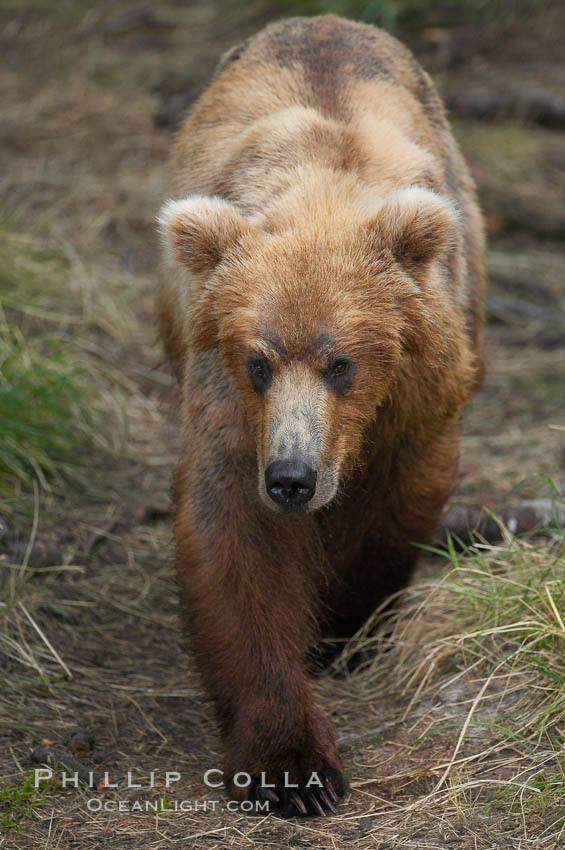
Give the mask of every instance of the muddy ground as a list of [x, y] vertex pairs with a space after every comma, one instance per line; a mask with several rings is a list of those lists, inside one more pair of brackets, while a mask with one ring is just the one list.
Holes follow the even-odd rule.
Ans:
[[[1, 699], [0, 772], [5, 783], [14, 783], [30, 765], [30, 752], [46, 740], [76, 751], [85, 763], [123, 782], [121, 791], [99, 793], [51, 787], [42, 805], [28, 812], [17, 829], [4, 829], [0, 847], [43, 848], [287, 847], [472, 848], [543, 846], [544, 816], [535, 817], [525, 839], [515, 832], [493, 841], [493, 823], [482, 814], [475, 818], [464, 793], [447, 818], [437, 808], [421, 819], [378, 819], [379, 806], [405, 807], [429, 792], [438, 776], [433, 766], [449, 760], [455, 738], [447, 734], [439, 751], [429, 738], [414, 745], [413, 724], [442, 707], [414, 703], [406, 720], [407, 699], [394, 694], [368, 698], [359, 679], [322, 680], [316, 687], [331, 704], [348, 773], [354, 778], [350, 800], [337, 820], [280, 824], [227, 813], [222, 792], [206, 792], [202, 771], [219, 766], [220, 756], [210, 713], [182, 645], [171, 565], [168, 490], [177, 441], [170, 381], [156, 337], [153, 302], [157, 256], [154, 217], [162, 199], [164, 169], [171, 132], [187, 102], [197, 94], [220, 53], [255, 27], [259, 18], [242, 23], [236, 12], [223, 15], [202, 2], [131, 7], [122, 2], [49, 4], [8, 2], [0, 13], [2, 206], [11, 227], [68, 245], [124, 315], [123, 334], [116, 315], [110, 330], [90, 333], [90, 350], [126, 399], [129, 428], [126, 451], [109, 469], [92, 469], [93, 486], [88, 494], [71, 491], [55, 499], [40, 493], [40, 535], [58, 545], [68, 569], [35, 579], [24, 604], [35, 612], [62, 664], [48, 651], [38, 653], [44, 675], [40, 685], [33, 666], [21, 673], [17, 662], [7, 656], [3, 670], [15, 683]], [[565, 405], [565, 138], [563, 128], [546, 127], [512, 107], [506, 114], [483, 121], [453, 113], [453, 126], [479, 185], [489, 234], [488, 373], [465, 419], [458, 501], [499, 509], [512, 494], [546, 495], [545, 475], [565, 481], [564, 409]], [[558, 34], [565, 30], [565, 8], [543, 3], [531, 17], [477, 24], [419, 27], [409, 40], [447, 98], [472, 89], [563, 95], [565, 80], [565, 54]], [[154, 814], [88, 810], [89, 798], [134, 800], [140, 797], [208, 801], [208, 810]], [[162, 778], [167, 769], [182, 774], [173, 791], [165, 791]], [[122, 790], [127, 771], [146, 786], [143, 791]], [[88, 730], [82, 749], [69, 740], [75, 729]], [[9, 522], [25, 531], [27, 518], [13, 511]], [[441, 575], [441, 562], [426, 566], [423, 576]], [[24, 613], [20, 612], [21, 641], [30, 640]], [[147, 789], [151, 770], [158, 776], [156, 789]]]

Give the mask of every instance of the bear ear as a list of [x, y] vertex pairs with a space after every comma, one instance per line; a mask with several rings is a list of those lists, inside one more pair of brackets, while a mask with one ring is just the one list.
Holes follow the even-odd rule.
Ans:
[[374, 219], [370, 222], [369, 227], [377, 238], [379, 247], [388, 248], [400, 265], [416, 278], [424, 272], [432, 261], [444, 253], [457, 237], [457, 223], [459, 215], [456, 207], [449, 199], [433, 191], [421, 187], [411, 186], [399, 190], [387, 196]]
[[194, 195], [182, 200], [176, 201], [171, 200], [164, 204], [158, 216], [159, 228], [165, 248], [171, 257], [197, 275], [208, 275], [244, 234], [250, 232], [250, 225], [233, 204], [220, 198]]

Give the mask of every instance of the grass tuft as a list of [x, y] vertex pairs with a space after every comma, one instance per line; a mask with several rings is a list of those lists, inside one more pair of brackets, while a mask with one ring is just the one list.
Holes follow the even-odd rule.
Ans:
[[8, 501], [21, 491], [31, 491], [34, 480], [44, 489], [59, 489], [69, 482], [87, 486], [93, 457], [106, 457], [116, 446], [116, 435], [124, 433], [115, 392], [101, 391], [100, 372], [93, 360], [85, 355], [81, 342], [94, 314], [99, 325], [103, 322], [103, 313], [93, 309], [90, 294], [77, 272], [70, 250], [39, 238], [1, 230], [0, 235], [0, 420], [0, 500]]
[[2, 363], [0, 370], [0, 427], [3, 437], [0, 452], [0, 479], [4, 482], [14, 477], [29, 490], [35, 478], [45, 487], [75, 478], [79, 469], [84, 468], [89, 451], [94, 427], [93, 418], [88, 402], [88, 397], [92, 390], [85, 368], [73, 364], [67, 353], [57, 340], [50, 337], [37, 337], [30, 346], [5, 325], [0, 331], [0, 340]]
[[[357, 686], [357, 696], [368, 703], [395, 696], [403, 706], [398, 718], [399, 725], [407, 724], [411, 734], [405, 744], [420, 752], [418, 773], [423, 759], [432, 762], [423, 796], [406, 807], [405, 814], [419, 807], [431, 811], [437, 806], [459, 805], [459, 796], [464, 794], [478, 820], [494, 809], [501, 811], [500, 838], [513, 833], [527, 839], [540, 835], [540, 819], [547, 821], [543, 839], [536, 847], [553, 847], [564, 829], [565, 774], [563, 756], [565, 745], [565, 538], [556, 530], [547, 541], [508, 538], [505, 547], [478, 546], [462, 556], [451, 549], [448, 555], [449, 570], [442, 579], [413, 585], [403, 593], [400, 606], [372, 633], [370, 623], [345, 649], [340, 660], [344, 670], [351, 656], [364, 652], [368, 661], [348, 679]], [[408, 783], [412, 778], [410, 768], [387, 776], [383, 781]]]
[[35, 809], [46, 804], [44, 799], [45, 789], [47, 784], [46, 780], [40, 780], [36, 787], [35, 771], [31, 770], [23, 774], [19, 783], [0, 787], [0, 828], [19, 830], [27, 819], [33, 816]]

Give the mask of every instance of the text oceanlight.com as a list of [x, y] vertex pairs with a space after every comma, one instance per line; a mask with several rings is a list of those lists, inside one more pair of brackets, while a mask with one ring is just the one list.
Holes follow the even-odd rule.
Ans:
[[86, 803], [88, 810], [92, 812], [114, 812], [129, 813], [136, 812], [153, 813], [177, 811], [182, 812], [217, 812], [223, 809], [230, 811], [257, 812], [270, 812], [269, 801], [245, 801], [239, 802], [235, 801], [203, 800], [171, 800], [163, 798], [156, 800], [103, 800], [99, 798], [91, 798]]

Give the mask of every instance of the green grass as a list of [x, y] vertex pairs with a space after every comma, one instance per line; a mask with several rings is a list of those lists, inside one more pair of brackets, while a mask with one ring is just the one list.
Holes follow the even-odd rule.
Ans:
[[33, 816], [35, 808], [46, 805], [44, 797], [47, 784], [47, 780], [40, 780], [35, 788], [35, 772], [31, 770], [22, 775], [20, 783], [7, 785], [0, 788], [0, 827], [19, 830], [27, 819]]
[[19, 338], [15, 331], [6, 324], [0, 330], [0, 348], [2, 363], [0, 369], [0, 432], [2, 436], [0, 451], [0, 480], [4, 485], [15, 478], [27, 489], [31, 488], [33, 480], [37, 480], [44, 486], [51, 486], [77, 477], [87, 458], [92, 440], [93, 422], [87, 399], [93, 389], [84, 368], [74, 364], [68, 352], [56, 339], [48, 336], [38, 336], [29, 344]]
[[4, 228], [0, 233], [0, 435], [0, 504], [32, 490], [35, 481], [42, 489], [59, 489], [70, 483], [87, 487], [94, 458], [108, 455], [115, 447], [117, 435], [124, 434], [114, 391], [103, 385], [99, 368], [85, 353], [82, 343], [87, 332], [92, 336], [104, 318], [101, 311], [92, 309], [92, 293], [83, 269], [74, 259], [71, 249], [32, 235], [21, 235]]
[[[496, 811], [497, 824], [492, 838], [540, 839], [535, 848], [552, 848], [565, 826], [565, 586], [565, 532], [556, 528], [544, 538], [518, 539], [509, 537], [501, 547], [479, 545], [461, 554], [450, 548], [445, 576], [407, 588], [400, 607], [372, 637], [368, 628], [347, 648], [343, 661], [362, 648], [380, 650], [354, 676], [361, 697], [374, 704], [393, 693], [412, 707], [404, 711], [413, 732], [409, 745], [427, 761], [442, 765], [434, 774], [428, 792], [420, 802], [423, 812], [441, 804], [446, 816], [471, 803], [477, 822]], [[414, 723], [413, 712], [421, 702], [435, 707], [425, 710], [422, 721]]]
[[226, 13], [242, 22], [249, 19], [295, 15], [316, 15], [326, 13], [333, 13], [352, 19], [373, 23], [397, 34], [407, 34], [420, 31], [427, 27], [448, 27], [468, 24], [480, 27], [487, 25], [505, 26], [515, 21], [519, 17], [524, 18], [539, 13], [540, 9], [550, 5], [552, 0], [529, 0], [518, 8], [514, 0], [461, 0], [455, 3], [444, 0], [254, 0], [243, 7], [234, 0], [216, 0], [216, 16], [220, 21], [225, 20]]

